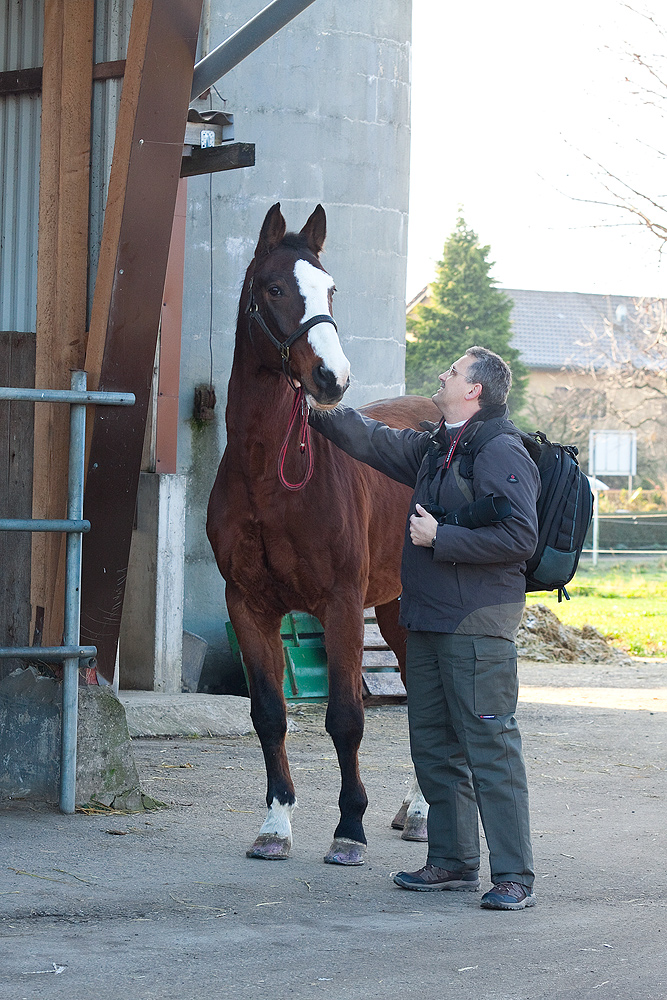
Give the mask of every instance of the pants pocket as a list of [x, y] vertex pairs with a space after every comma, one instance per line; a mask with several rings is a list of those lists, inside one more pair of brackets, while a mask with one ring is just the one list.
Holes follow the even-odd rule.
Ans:
[[518, 696], [518, 685], [516, 647], [510, 640], [494, 637], [481, 637], [473, 639], [475, 655], [474, 682], [474, 710], [477, 715], [501, 716], [515, 713]]

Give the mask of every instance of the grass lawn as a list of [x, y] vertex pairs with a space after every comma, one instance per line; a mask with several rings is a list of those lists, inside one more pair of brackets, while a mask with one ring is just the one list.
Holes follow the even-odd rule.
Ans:
[[556, 593], [528, 594], [526, 602], [546, 604], [564, 624], [580, 628], [585, 624], [592, 625], [617, 646], [636, 656], [667, 656], [667, 560], [662, 560], [649, 563], [636, 563], [628, 561], [600, 562], [596, 568], [589, 564], [580, 565], [573, 581], [567, 588], [572, 600], [558, 604]]

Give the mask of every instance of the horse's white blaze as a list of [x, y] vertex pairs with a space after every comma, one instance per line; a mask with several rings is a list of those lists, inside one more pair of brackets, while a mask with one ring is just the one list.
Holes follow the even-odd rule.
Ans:
[[[330, 274], [301, 259], [295, 263], [294, 274], [305, 305], [305, 310], [301, 322], [305, 322], [312, 317], [329, 313], [329, 292], [334, 284]], [[346, 386], [350, 373], [350, 363], [342, 349], [335, 327], [329, 323], [322, 323], [312, 327], [308, 333], [308, 340], [313, 350], [326, 368], [333, 372], [339, 385]]]
[[291, 816], [295, 805], [287, 805], [279, 803], [277, 799], [274, 798], [268, 811], [266, 819], [259, 832], [260, 835], [265, 834], [275, 835], [281, 838], [288, 839], [291, 845], [292, 834], [291, 825]]

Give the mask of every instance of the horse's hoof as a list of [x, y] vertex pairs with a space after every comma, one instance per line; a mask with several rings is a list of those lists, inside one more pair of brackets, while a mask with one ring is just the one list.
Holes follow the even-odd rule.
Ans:
[[408, 807], [406, 803], [403, 803], [391, 823], [391, 828], [403, 830], [404, 828], [407, 817], [407, 811]]
[[422, 815], [416, 815], [412, 816], [408, 816], [405, 822], [401, 836], [401, 839], [409, 841], [428, 842], [427, 823], [427, 819]]
[[324, 858], [325, 863], [349, 866], [358, 866], [364, 863], [367, 848], [365, 844], [344, 838], [335, 838], [328, 852]]
[[260, 834], [251, 847], [246, 852], [246, 857], [251, 858], [270, 860], [283, 860], [289, 857], [291, 846], [291, 841], [287, 838], [283, 838], [270, 834]]

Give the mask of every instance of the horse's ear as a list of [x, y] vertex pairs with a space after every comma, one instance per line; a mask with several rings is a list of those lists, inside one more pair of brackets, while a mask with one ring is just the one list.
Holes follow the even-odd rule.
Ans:
[[286, 222], [280, 210], [280, 203], [276, 203], [269, 209], [263, 223], [255, 253], [256, 258], [265, 256], [277, 247], [284, 237], [286, 230]]
[[302, 229], [301, 234], [306, 236], [309, 248], [314, 255], [319, 256], [323, 248], [326, 237], [326, 214], [324, 208], [319, 203]]

